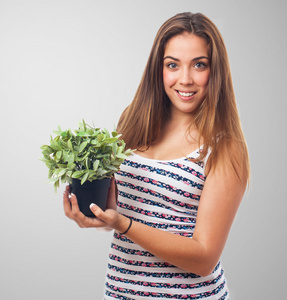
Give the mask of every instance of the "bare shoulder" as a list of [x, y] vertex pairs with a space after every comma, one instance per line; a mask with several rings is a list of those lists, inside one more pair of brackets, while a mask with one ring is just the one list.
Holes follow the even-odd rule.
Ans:
[[249, 160], [247, 148], [245, 142], [242, 142], [234, 140], [224, 141], [226, 142], [219, 141], [220, 145], [214, 155], [211, 153], [207, 163], [207, 176], [211, 177], [212, 174], [218, 177], [227, 177], [227, 175], [229, 179], [235, 179], [234, 176], [239, 178], [243, 185], [247, 186], [246, 185], [249, 180]]

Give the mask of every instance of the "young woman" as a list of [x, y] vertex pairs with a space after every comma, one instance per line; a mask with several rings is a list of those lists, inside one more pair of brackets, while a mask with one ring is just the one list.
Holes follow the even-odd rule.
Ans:
[[64, 208], [67, 216], [77, 222], [80, 227], [107, 227], [115, 230], [110, 253], [105, 295], [106, 299], [229, 299], [228, 291], [223, 269], [220, 263], [220, 257], [227, 239], [228, 234], [249, 180], [249, 165], [248, 154], [237, 111], [226, 49], [222, 38], [217, 28], [208, 18], [201, 14], [181, 13], [166, 21], [158, 31], [140, 84], [134, 99], [122, 115], [118, 127], [128, 147], [137, 150], [122, 165], [111, 186], [108, 201], [108, 208], [104, 211], [95, 205], [90, 206], [96, 219], [87, 218], [79, 211], [76, 196], [69, 194], [69, 188], [64, 193]]

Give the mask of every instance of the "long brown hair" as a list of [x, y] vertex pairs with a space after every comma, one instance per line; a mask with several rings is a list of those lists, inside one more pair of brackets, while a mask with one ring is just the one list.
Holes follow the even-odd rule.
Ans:
[[212, 149], [207, 165], [207, 171], [212, 171], [220, 159], [231, 164], [238, 176], [243, 180], [249, 179], [250, 168], [247, 148], [241, 126], [235, 99], [227, 52], [222, 36], [213, 22], [201, 13], [192, 14], [188, 12], [178, 14], [166, 21], [160, 28], [155, 38], [148, 61], [134, 99], [121, 116], [118, 126], [118, 130], [121, 134], [128, 147], [135, 149], [146, 149], [158, 138], [169, 115], [170, 101], [165, 92], [163, 84], [163, 58], [166, 44], [169, 39], [185, 32], [191, 33], [204, 39], [207, 43], [209, 51], [210, 72], [207, 95], [196, 113], [195, 124], [201, 137], [204, 141], [203, 149], [197, 160], [201, 160], [206, 156], [208, 149]]

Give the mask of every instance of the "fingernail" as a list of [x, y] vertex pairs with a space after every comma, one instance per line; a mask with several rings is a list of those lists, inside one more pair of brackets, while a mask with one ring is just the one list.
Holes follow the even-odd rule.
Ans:
[[90, 209], [93, 210], [97, 209], [96, 208], [96, 205], [93, 203], [90, 204]]

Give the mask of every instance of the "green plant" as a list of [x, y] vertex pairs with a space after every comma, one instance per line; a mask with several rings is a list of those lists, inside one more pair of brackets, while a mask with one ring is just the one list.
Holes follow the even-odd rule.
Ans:
[[78, 129], [73, 131], [70, 129], [62, 131], [59, 125], [58, 130], [53, 132], [57, 135], [54, 139], [51, 135], [50, 145], [44, 145], [41, 147], [43, 156], [40, 160], [44, 162], [49, 169], [48, 176], [50, 182], [54, 183], [55, 192], [61, 183], [66, 182], [70, 184], [73, 178], [81, 180], [81, 184], [87, 181], [91, 181], [105, 178], [112, 177], [113, 173], [118, 171], [121, 164], [132, 152], [131, 148], [126, 150], [124, 141], [120, 139], [121, 135], [114, 131], [110, 133], [107, 129], [96, 128], [89, 125], [83, 121], [78, 123]]

